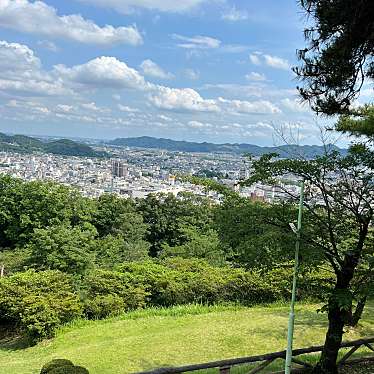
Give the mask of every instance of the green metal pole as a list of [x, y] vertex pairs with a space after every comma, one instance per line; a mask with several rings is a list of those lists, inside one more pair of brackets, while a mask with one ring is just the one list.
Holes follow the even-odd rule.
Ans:
[[304, 199], [304, 179], [301, 184], [300, 198], [298, 216], [297, 229], [296, 234], [295, 255], [294, 272], [293, 277], [292, 294], [290, 310], [288, 326], [287, 348], [286, 357], [285, 370], [285, 374], [290, 374], [292, 366], [292, 349], [294, 329], [295, 313], [294, 311], [295, 307], [296, 296], [297, 286], [297, 282], [299, 266], [299, 253], [301, 237], [302, 220], [302, 216]]

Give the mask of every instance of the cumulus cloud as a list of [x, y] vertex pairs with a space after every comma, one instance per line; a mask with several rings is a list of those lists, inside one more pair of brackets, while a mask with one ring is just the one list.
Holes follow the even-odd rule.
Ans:
[[25, 74], [29, 74], [39, 70], [41, 66], [40, 60], [36, 57], [34, 53], [30, 48], [25, 45], [16, 43], [9, 43], [5, 41], [0, 41], [0, 73], [4, 76], [9, 76], [9, 72], [15, 72], [13, 71], [21, 72]]
[[288, 70], [290, 69], [290, 65], [288, 61], [282, 58], [275, 56], [268, 55], [264, 55], [265, 64], [271, 67], [279, 69]]
[[234, 22], [247, 20], [249, 17], [248, 12], [243, 10], [239, 10], [234, 6], [229, 10], [223, 13], [222, 15], [222, 19], [228, 21]]
[[147, 59], [142, 62], [140, 66], [144, 74], [155, 78], [164, 79], [172, 79], [174, 78], [173, 74], [164, 71], [161, 67], [151, 60]]
[[71, 91], [65, 88], [61, 80], [53, 77], [42, 69], [41, 63], [39, 59], [30, 48], [25, 45], [17, 43], [9, 43], [5, 41], [0, 41], [0, 90], [12, 94], [31, 96], [50, 95], [58, 95], [71, 93]]
[[150, 100], [153, 105], [161, 109], [181, 111], [190, 111], [213, 112], [219, 112], [220, 109], [214, 100], [209, 100], [202, 98], [200, 94], [196, 91], [190, 88], [181, 89], [158, 86], [156, 92], [150, 95]]
[[264, 74], [255, 72], [251, 72], [245, 76], [246, 79], [250, 81], [266, 81], [266, 76]]
[[121, 13], [127, 14], [132, 13], [138, 9], [156, 10], [164, 12], [173, 12], [177, 13], [184, 12], [188, 11], [201, 4], [210, 0], [185, 0], [181, 1], [167, 0], [81, 0], [82, 2], [89, 3], [94, 5], [113, 9]]
[[175, 40], [179, 41], [178, 47], [186, 49], [215, 49], [220, 47], [221, 43], [221, 41], [217, 39], [211, 37], [198, 35], [193, 37], [188, 37], [176, 34], [171, 35]]
[[261, 65], [261, 62], [260, 57], [261, 53], [257, 52], [256, 52], [252, 54], [250, 54], [249, 58], [252, 64], [257, 65]]
[[290, 65], [288, 61], [287, 60], [280, 57], [267, 54], [263, 54], [262, 52], [256, 52], [251, 54], [250, 54], [249, 58], [252, 64], [257, 65], [266, 65], [273, 68], [285, 70], [289, 70], [290, 69]]
[[227, 110], [232, 113], [253, 114], [278, 114], [282, 112], [277, 106], [270, 102], [265, 100], [252, 101], [240, 100], [228, 100], [223, 98], [219, 98], [218, 101]]
[[59, 16], [55, 8], [48, 5], [41, 1], [30, 2], [27, 0], [0, 0], [0, 26], [22, 32], [43, 35], [53, 37], [67, 39], [82, 43], [102, 45], [123, 44], [137, 45], [142, 44], [142, 37], [136, 26], [118, 27], [107, 25], [100, 27], [92, 21], [84, 19], [81, 15], [77, 14]]
[[101, 56], [81, 65], [76, 65], [70, 68], [63, 65], [56, 65], [54, 68], [54, 73], [68, 81], [90, 87], [99, 88], [99, 87], [123, 89], [124, 88], [129, 88], [143, 90], [147, 88], [148, 86], [143, 76], [140, 75], [138, 71], [130, 67], [125, 63], [113, 57]]
[[310, 109], [307, 103], [303, 103], [298, 99], [294, 99], [286, 98], [281, 100], [281, 104], [287, 109], [292, 112], [303, 113], [311, 112], [310, 111]]

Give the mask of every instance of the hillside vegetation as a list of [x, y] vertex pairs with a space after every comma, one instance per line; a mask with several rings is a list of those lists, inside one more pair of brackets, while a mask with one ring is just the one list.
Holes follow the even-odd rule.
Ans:
[[40, 140], [32, 137], [21, 135], [16, 135], [12, 136], [0, 133], [0, 151], [11, 151], [21, 153], [44, 152], [53, 154], [70, 156], [93, 157], [106, 157], [109, 155], [104, 152], [95, 151], [93, 148], [85, 144], [78, 143], [68, 139], [62, 139], [46, 142]]

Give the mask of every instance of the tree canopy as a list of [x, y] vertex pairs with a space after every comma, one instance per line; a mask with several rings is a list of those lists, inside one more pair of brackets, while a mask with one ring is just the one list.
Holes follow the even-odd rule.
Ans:
[[308, 45], [297, 52], [302, 65], [293, 69], [304, 84], [299, 90], [302, 97], [310, 102], [314, 111], [329, 115], [350, 113], [352, 101], [356, 99], [365, 81], [369, 80], [374, 78], [374, 2], [370, 0], [300, 0], [301, 6], [311, 20], [311, 24], [303, 31]]
[[[303, 243], [310, 244], [320, 253], [335, 274], [335, 285], [324, 310], [328, 312], [329, 326], [321, 359], [313, 373], [337, 374], [336, 360], [342, 339], [344, 326], [352, 324], [352, 315], [362, 312], [361, 305], [370, 291], [369, 285], [373, 275], [373, 265], [374, 257], [372, 235], [372, 227], [374, 216], [374, 197], [372, 191], [374, 177], [374, 152], [361, 144], [350, 148], [348, 155], [343, 157], [334, 152], [310, 161], [306, 160], [274, 160], [272, 155], [265, 156], [253, 164], [255, 174], [250, 178], [249, 183], [260, 180], [283, 187], [277, 183], [278, 178], [285, 174], [292, 174], [304, 180], [306, 184], [304, 226], [302, 236]], [[271, 217], [275, 226], [287, 229], [289, 221], [284, 221], [281, 216]], [[285, 189], [291, 199], [297, 200], [297, 196]], [[358, 301], [357, 307], [354, 313], [354, 301]]]

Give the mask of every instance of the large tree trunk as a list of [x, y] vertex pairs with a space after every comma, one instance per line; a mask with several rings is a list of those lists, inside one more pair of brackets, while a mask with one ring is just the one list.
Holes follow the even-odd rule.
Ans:
[[355, 271], [359, 259], [351, 253], [347, 253], [342, 264], [341, 269], [337, 274], [337, 281], [333, 292], [328, 303], [328, 318], [329, 324], [324, 346], [319, 363], [318, 363], [311, 373], [316, 374], [338, 374], [337, 359], [342, 340], [344, 326], [348, 323], [350, 318], [348, 317], [349, 311], [341, 307], [338, 299], [345, 295], [349, 295], [349, 287]]
[[[342, 340], [344, 324], [344, 314], [336, 304], [334, 301], [329, 301], [329, 310], [328, 316], [329, 324], [324, 346], [321, 357], [319, 362], [313, 371], [313, 374], [338, 374], [337, 363], [337, 359]], [[336, 305], [330, 305], [331, 304], [335, 304]]]

